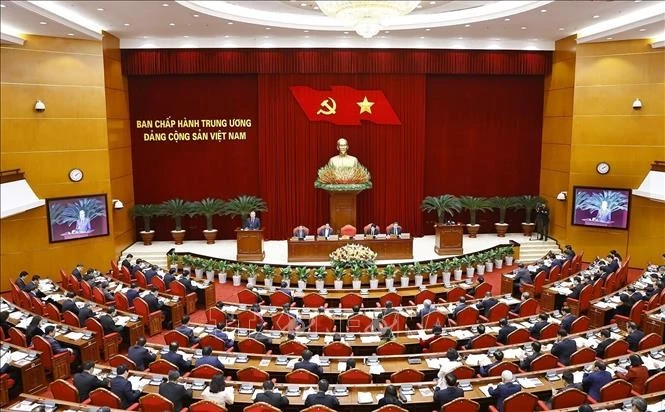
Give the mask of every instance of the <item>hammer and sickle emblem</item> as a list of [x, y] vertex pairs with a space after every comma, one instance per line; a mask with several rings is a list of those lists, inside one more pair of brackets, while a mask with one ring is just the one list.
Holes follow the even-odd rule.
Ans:
[[[319, 115], [319, 114], [328, 115], [336, 114], [336, 103], [334, 99], [330, 97], [327, 97], [329, 98], [323, 100], [320, 104], [322, 108], [318, 110], [316, 114]], [[323, 109], [325, 108], [326, 110]]]

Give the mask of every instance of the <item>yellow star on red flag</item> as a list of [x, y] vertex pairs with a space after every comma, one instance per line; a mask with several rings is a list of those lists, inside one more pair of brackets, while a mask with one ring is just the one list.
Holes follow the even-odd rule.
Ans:
[[360, 114], [361, 114], [365, 112], [372, 114], [371, 108], [374, 104], [374, 102], [372, 102], [368, 101], [367, 97], [365, 96], [363, 101], [361, 102], [357, 102], [360, 108]]

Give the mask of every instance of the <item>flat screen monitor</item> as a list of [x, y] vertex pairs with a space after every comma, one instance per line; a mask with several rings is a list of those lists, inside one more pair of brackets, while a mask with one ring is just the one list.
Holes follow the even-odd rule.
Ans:
[[628, 229], [631, 194], [631, 189], [605, 188], [594, 187], [574, 186], [574, 192], [573, 203], [572, 224], [581, 226], [616, 229]]
[[46, 199], [47, 213], [47, 217], [49, 228], [49, 239], [50, 243], [103, 236], [107, 236], [109, 232], [107, 201], [106, 194], [78, 196]]

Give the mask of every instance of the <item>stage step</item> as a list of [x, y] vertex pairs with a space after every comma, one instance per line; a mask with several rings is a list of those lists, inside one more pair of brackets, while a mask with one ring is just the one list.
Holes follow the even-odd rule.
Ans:
[[560, 249], [556, 240], [550, 238], [548, 241], [533, 240], [529, 241], [527, 237], [525, 241], [520, 242], [520, 260], [526, 263], [530, 263], [542, 258], [549, 252], [559, 253]]
[[127, 253], [131, 253], [134, 257], [134, 261], [137, 259], [142, 259], [153, 264], [157, 265], [162, 268], [167, 268], [167, 260], [165, 251], [151, 249], [150, 247], [146, 247], [142, 248], [132, 247], [130, 251], [124, 250], [122, 256], [124, 257]]

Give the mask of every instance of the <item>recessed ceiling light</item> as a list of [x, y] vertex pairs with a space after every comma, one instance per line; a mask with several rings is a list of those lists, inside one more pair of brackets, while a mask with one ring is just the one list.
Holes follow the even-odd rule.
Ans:
[[600, 17], [599, 15], [595, 15], [591, 17], [594, 19], [596, 19]]
[[7, 6], [3, 4], [0, 4], [1, 9], [2, 8], [5, 8]]
[[68, 36], [74, 36], [74, 33], [68, 33]]
[[431, 28], [426, 28], [425, 31], [431, 31]]
[[509, 21], [512, 19], [508, 18], [505, 18], [504, 21]]
[[144, 39], [148, 39], [150, 37], [146, 36], [143, 36]]
[[187, 35], [182, 36], [185, 38], [189, 38], [189, 36]]
[[301, 3], [300, 5], [301, 7], [305, 7], [308, 5], [305, 3]]
[[387, 30], [383, 32], [386, 34], [389, 34], [390, 32], [391, 31]]
[[229, 38], [230, 36], [229, 35], [225, 35], [224, 38]]
[[270, 37], [266, 35], [265, 37], [264, 35], [264, 38], [268, 38]]
[[[106, 9], [102, 8], [98, 8], [95, 10], [99, 11], [103, 11]], [[3, 6], [4, 8], [4, 5]]]
[[265, 30], [271, 30], [271, 28], [269, 27], [265, 27]]
[[198, 14], [194, 14], [193, 17], [197, 18], [200, 16]]
[[304, 30], [304, 33], [309, 33], [309, 30]]
[[227, 22], [228, 25], [232, 25], [235, 23], [228, 21], [230, 22]]
[[463, 27], [469, 28], [467, 27], [471, 27], [471, 25], [470, 24], [467, 24]]
[[436, 1], [430, 1], [431, 6], [432, 5], [436, 4]]
[[419, 4], [418, 3], [417, 8], [421, 9], [419, 8], [422, 8], [422, 6], [423, 5]]
[[45, 21], [40, 21], [39, 23], [42, 25], [46, 25], [48, 23]]
[[614, 38], [612, 37], [607, 37], [607, 40], [611, 40]]
[[535, 38], [530, 39], [533, 41], [537, 41], [539, 39]]
[[342, 33], [345, 34], [345, 35], [350, 33], [347, 31], [346, 31]]
[[462, 37], [457, 37], [458, 41], [459, 40], [465, 39]]
[[522, 30], [526, 30], [528, 28], [526, 26], [522, 26], [521, 28]]
[[124, 23], [124, 26], [130, 26], [130, 24], [128, 23]]
[[643, 32], [647, 30], [644, 28], [639, 29], [640, 32]]
[[162, 6], [165, 7], [169, 7], [169, 4], [165, 3], [163, 3]]
[[545, 13], [548, 11], [545, 9], [541, 9], [540, 11], [541, 13]]
[[175, 23], [169, 23], [169, 26], [175, 26]]
[[561, 31], [566, 30], [562, 27], [561, 27], [557, 30]]
[[425, 37], [424, 36], [420, 36], [420, 39], [424, 39]]
[[641, 0], [634, 0], [635, 3], [637, 3], [641, 2]]
[[306, 36], [304, 37], [306, 38], [310, 38], [310, 36], [308, 35]]

